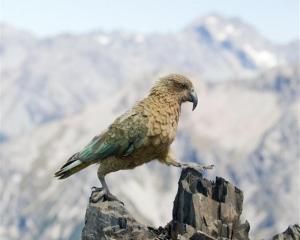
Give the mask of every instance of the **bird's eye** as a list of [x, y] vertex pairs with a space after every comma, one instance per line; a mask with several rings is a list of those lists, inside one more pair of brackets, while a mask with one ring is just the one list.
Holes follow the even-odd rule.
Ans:
[[183, 83], [179, 83], [179, 87], [183, 89], [187, 88], [187, 85]]

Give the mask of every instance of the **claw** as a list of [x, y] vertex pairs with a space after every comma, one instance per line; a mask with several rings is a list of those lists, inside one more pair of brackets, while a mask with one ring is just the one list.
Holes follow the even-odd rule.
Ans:
[[92, 187], [92, 193], [90, 199], [90, 201], [93, 203], [97, 203], [99, 200], [103, 199], [105, 201], [118, 201], [123, 205], [125, 204], [121, 201], [115, 196], [109, 192], [107, 192], [101, 187]]
[[94, 186], [90, 189], [92, 189], [92, 193], [90, 199], [91, 202], [94, 203], [98, 202], [98, 201], [104, 197], [104, 194], [102, 193], [103, 189], [102, 187], [96, 187]]
[[115, 196], [109, 192], [104, 194], [104, 199], [108, 201], [118, 201], [119, 202], [123, 205], [125, 204], [121, 201]]
[[93, 192], [100, 192], [104, 189], [101, 187], [96, 187], [94, 186], [91, 188]]
[[90, 198], [90, 202], [95, 203], [96, 203], [103, 198], [104, 198], [104, 194], [101, 193], [101, 191], [93, 191]]

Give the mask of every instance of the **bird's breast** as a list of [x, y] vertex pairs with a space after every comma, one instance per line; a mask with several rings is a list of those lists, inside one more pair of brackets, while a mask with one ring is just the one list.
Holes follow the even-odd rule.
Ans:
[[175, 139], [180, 112], [180, 105], [176, 97], [169, 97], [165, 95], [161, 95], [154, 97], [149, 97], [143, 101], [142, 101], [140, 106], [143, 113], [147, 120], [147, 130], [148, 128], [146, 146], [154, 146], [153, 152], [161, 152], [166, 150], [173, 141]]
[[161, 112], [157, 111], [157, 113], [152, 116], [149, 121], [149, 125], [150, 125], [148, 132], [149, 139], [152, 145], [157, 146], [163, 145], [162, 146], [162, 147], [167, 146], [169, 146], [173, 141], [176, 135], [177, 128], [178, 122], [178, 118], [177, 113], [174, 113], [174, 115], [170, 114], [166, 112]]

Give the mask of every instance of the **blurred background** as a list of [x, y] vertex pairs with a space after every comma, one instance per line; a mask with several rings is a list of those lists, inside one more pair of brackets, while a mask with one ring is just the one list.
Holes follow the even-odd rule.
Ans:
[[[199, 99], [198, 108], [193, 113], [189, 104], [184, 105], [176, 141], [173, 146], [179, 161], [192, 161], [217, 165], [206, 177], [223, 176], [244, 191], [244, 204], [243, 217], [249, 221], [251, 226], [250, 235], [256, 239], [269, 237], [286, 229], [288, 225], [300, 222], [299, 204], [300, 200], [300, 160], [299, 39], [299, 0], [223, 1], [163, 1], [69, 0], [37, 1], [1, 0], [0, 85], [1, 122], [0, 131], [0, 239], [79, 239], [91, 186], [99, 186], [96, 171], [97, 166], [92, 166], [75, 176], [60, 182], [53, 178], [53, 173], [70, 155], [79, 150], [95, 135], [105, 128], [118, 116], [147, 94], [152, 83], [159, 77], [171, 72], [181, 73], [191, 78], [195, 85]], [[132, 170], [114, 173], [108, 176], [107, 181], [112, 190], [138, 219], [145, 223], [157, 226], [166, 224], [170, 219], [180, 171], [154, 162]]]

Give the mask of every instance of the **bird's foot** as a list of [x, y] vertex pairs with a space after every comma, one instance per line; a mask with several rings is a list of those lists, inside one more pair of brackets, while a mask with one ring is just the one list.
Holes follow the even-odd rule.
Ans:
[[109, 192], [107, 191], [103, 188], [96, 187], [92, 187], [92, 193], [90, 199], [91, 202], [94, 203], [95, 203], [102, 199], [105, 201], [118, 201], [123, 205], [125, 204], [121, 201], [115, 196]]
[[92, 189], [92, 192], [100, 192], [104, 189], [101, 187], [96, 187], [94, 186], [90, 189]]
[[111, 201], [117, 201], [121, 203], [123, 205], [125, 204], [114, 195], [109, 192], [105, 192], [104, 197], [103, 195], [104, 199], [104, 200]]
[[92, 187], [92, 193], [90, 199], [91, 202], [95, 203], [99, 201], [99, 200], [103, 198], [104, 193], [102, 193], [103, 189], [104, 188], [94, 187], [96, 186]]
[[200, 172], [205, 172], [203, 171], [208, 170], [213, 169], [214, 165], [203, 165], [195, 163], [183, 163], [182, 165], [181, 163], [181, 168], [184, 169], [190, 168]]

